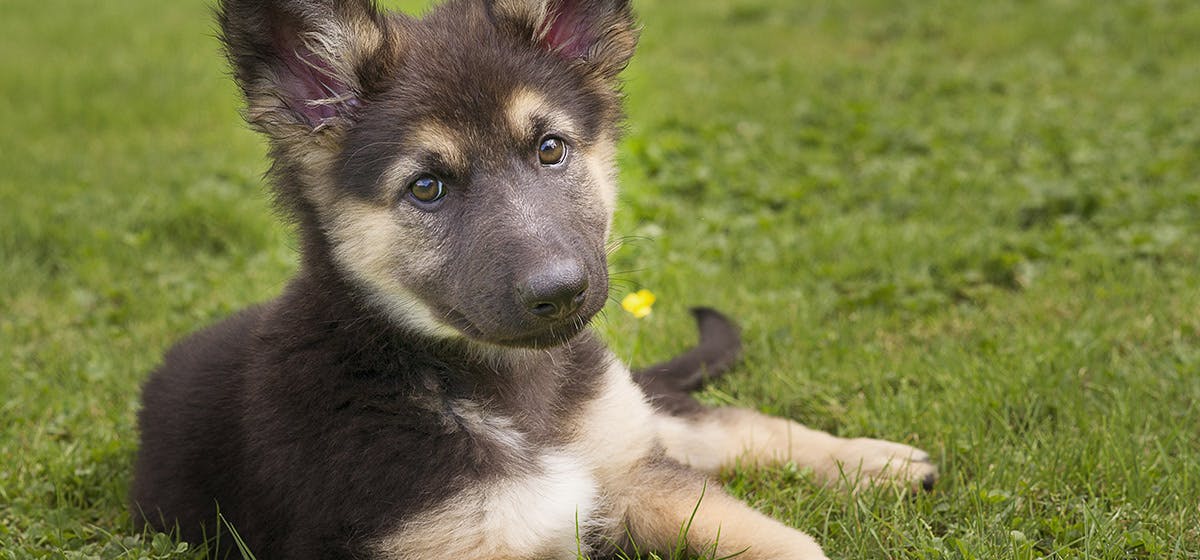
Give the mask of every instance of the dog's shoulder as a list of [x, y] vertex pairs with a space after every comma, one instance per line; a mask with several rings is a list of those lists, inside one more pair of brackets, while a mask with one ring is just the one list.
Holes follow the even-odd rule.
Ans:
[[252, 351], [251, 335], [261, 318], [263, 308], [255, 306], [196, 333], [173, 346], [143, 387], [143, 405], [137, 416], [143, 444], [136, 460], [134, 483], [130, 493], [136, 510], [151, 520], [165, 511], [180, 522], [181, 537], [197, 542], [216, 522], [215, 502], [234, 507], [231, 488], [236, 488], [240, 467], [238, 407], [244, 381], [243, 373]]

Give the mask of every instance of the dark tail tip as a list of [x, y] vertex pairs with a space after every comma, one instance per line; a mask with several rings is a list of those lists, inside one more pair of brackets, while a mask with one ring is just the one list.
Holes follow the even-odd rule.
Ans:
[[696, 319], [700, 335], [698, 344], [671, 360], [649, 366], [636, 372], [634, 377], [652, 399], [656, 397], [689, 392], [699, 389], [706, 381], [716, 378], [727, 371], [736, 363], [741, 351], [741, 341], [737, 326], [727, 317], [714, 309], [697, 306], [690, 311]]

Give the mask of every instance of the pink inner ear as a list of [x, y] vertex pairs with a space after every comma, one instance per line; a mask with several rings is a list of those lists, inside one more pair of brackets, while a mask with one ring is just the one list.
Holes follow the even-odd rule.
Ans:
[[591, 27], [588, 23], [588, 15], [578, 0], [560, 0], [552, 7], [549, 17], [548, 28], [542, 40], [543, 46], [568, 58], [581, 58], [585, 56], [595, 40]]
[[326, 120], [334, 117], [358, 105], [359, 101], [347, 84], [336, 78], [331, 66], [305, 46], [296, 42], [283, 40], [279, 42], [280, 59], [285, 65], [279, 77], [279, 84], [284, 94], [284, 102], [295, 112], [305, 118], [310, 126], [317, 127]]

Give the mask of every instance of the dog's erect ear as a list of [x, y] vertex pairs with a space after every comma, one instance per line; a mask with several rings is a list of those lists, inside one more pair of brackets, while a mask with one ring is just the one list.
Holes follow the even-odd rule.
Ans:
[[628, 63], [636, 47], [638, 32], [629, 0], [487, 0], [492, 17], [503, 30], [513, 33], [537, 46], [571, 60], [578, 60], [604, 79], [614, 78]]
[[296, 133], [334, 128], [353, 119], [356, 111], [390, 73], [398, 58], [394, 35], [387, 30], [388, 23], [370, 0], [221, 0], [217, 11], [223, 40], [237, 80], [247, 98], [247, 118], [251, 124], [276, 138], [293, 137]]

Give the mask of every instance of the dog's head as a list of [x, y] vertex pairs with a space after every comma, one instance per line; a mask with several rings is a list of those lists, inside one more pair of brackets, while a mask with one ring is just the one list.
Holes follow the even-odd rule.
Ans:
[[615, 203], [614, 146], [621, 121], [617, 77], [632, 55], [637, 35], [628, 0], [450, 0], [420, 20], [381, 12], [368, 0], [223, 0], [218, 11], [224, 40], [238, 81], [247, 97], [247, 121], [269, 137], [274, 164], [272, 174], [278, 197], [301, 225], [308, 265], [328, 266], [350, 280], [369, 301], [409, 329], [439, 337], [461, 337], [501, 345], [540, 346], [561, 342], [579, 331], [607, 300], [606, 240]]

